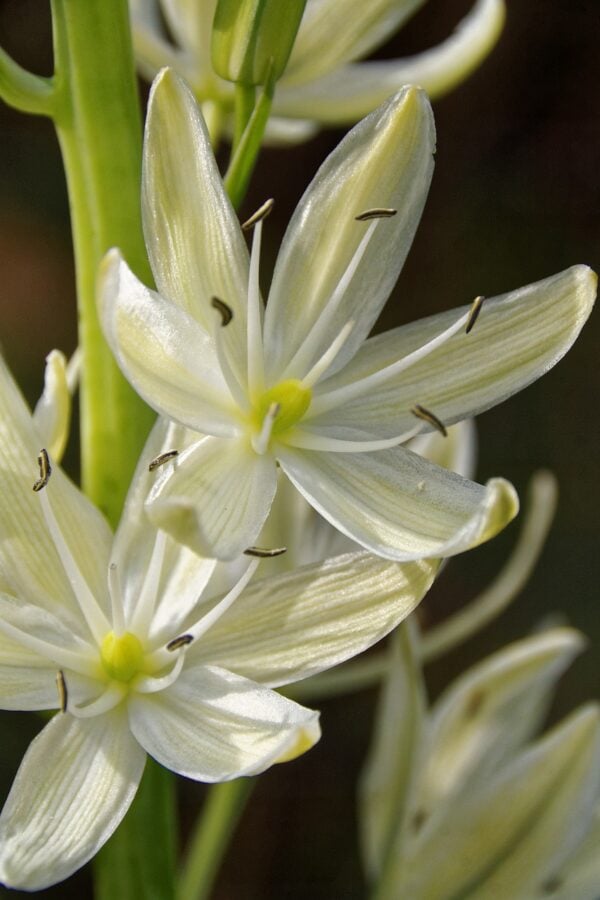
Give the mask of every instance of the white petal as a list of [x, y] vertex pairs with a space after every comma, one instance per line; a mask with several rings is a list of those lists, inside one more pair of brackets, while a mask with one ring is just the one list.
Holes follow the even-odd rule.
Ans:
[[[600, 844], [600, 806], [597, 806], [593, 821], [589, 833], [562, 870], [555, 875], [551, 875], [545, 884], [540, 886], [539, 900], [596, 900], [600, 895], [600, 855], [598, 851]], [[553, 889], [548, 889], [551, 884]]]
[[[438, 565], [428, 560], [401, 565], [361, 552], [337, 557], [284, 574], [260, 579], [251, 583], [233, 607], [207, 634], [205, 639], [190, 647], [189, 653], [195, 659], [224, 667], [272, 687], [306, 678], [358, 654], [388, 633], [415, 608], [431, 585]], [[268, 573], [268, 560], [261, 571]]]
[[0, 881], [7, 886], [29, 890], [45, 888], [66, 878], [92, 858], [117, 827], [133, 799], [143, 771], [145, 754], [131, 735], [122, 712], [115, 712], [108, 715], [80, 721], [68, 715], [58, 714], [31, 744], [20, 767], [0, 819]]
[[44, 444], [51, 457], [57, 464], [61, 461], [68, 438], [71, 414], [71, 396], [68, 383], [66, 357], [59, 351], [53, 349], [46, 359], [44, 390], [35, 408], [33, 416], [38, 432], [42, 437]]
[[447, 436], [442, 435], [438, 430], [422, 434], [414, 438], [406, 447], [412, 451], [438, 465], [471, 479], [475, 476], [477, 456], [477, 434], [474, 420], [466, 419], [448, 428]]
[[221, 373], [212, 340], [187, 312], [144, 286], [129, 269], [118, 252], [113, 250], [107, 254], [102, 264], [99, 279], [99, 295], [100, 313], [106, 338], [123, 372], [143, 398], [158, 412], [193, 429], [228, 435], [236, 434], [236, 426], [232, 418], [233, 401]]
[[258, 774], [296, 749], [307, 749], [319, 739], [318, 714], [248, 680], [216, 667], [187, 665], [177, 681], [166, 690], [156, 694], [132, 698], [129, 710], [132, 731], [148, 753], [169, 769], [196, 780], [212, 782], [229, 780], [243, 775]]
[[366, 453], [344, 454], [304, 451], [298, 453], [287, 447], [280, 452], [281, 467], [311, 504], [335, 526], [374, 553], [400, 561], [422, 558], [454, 555], [490, 539], [510, 521], [518, 511], [518, 501], [512, 485], [502, 479], [493, 479], [484, 487], [434, 465], [403, 448]]
[[243, 372], [245, 359], [245, 324], [248, 277], [248, 253], [238, 220], [225, 191], [200, 110], [189, 88], [172, 70], [164, 69], [156, 78], [149, 99], [144, 148], [142, 205], [144, 229], [151, 265], [159, 292], [193, 316], [205, 330], [211, 332], [217, 314], [210, 304], [211, 297], [216, 296], [228, 304], [235, 315], [224, 336], [230, 360]]
[[[369, 436], [399, 434], [416, 423], [410, 409], [417, 403], [429, 408], [446, 424], [476, 415], [507, 398], [541, 376], [560, 360], [576, 339], [591, 311], [596, 294], [597, 277], [588, 267], [579, 265], [533, 284], [485, 301], [471, 333], [459, 333], [414, 365], [354, 400], [350, 400], [340, 405], [309, 420], [311, 429], [333, 437], [362, 438]], [[315, 401], [345, 387], [403, 358], [442, 332], [468, 310], [467, 306], [420, 320], [368, 340], [344, 370], [318, 386]]]
[[[385, 103], [350, 132], [323, 164], [300, 202], [286, 232], [276, 266], [265, 316], [265, 356], [273, 380], [279, 377], [324, 310], [328, 309], [329, 321], [320, 321], [312, 346], [312, 363], [320, 357], [351, 319], [355, 322], [353, 329], [331, 368], [337, 369], [352, 356], [373, 325], [399, 274], [421, 215], [433, 171], [434, 127], [430, 106], [424, 94], [413, 88], [407, 88]], [[376, 229], [337, 309], [328, 302], [371, 225], [376, 225]], [[373, 223], [355, 221], [355, 216], [375, 207], [395, 208], [399, 214]]]
[[[0, 589], [51, 609], [59, 602], [74, 619], [80, 619], [79, 609], [75, 601], [70, 584], [57, 554], [42, 513], [40, 497], [31, 490], [38, 476], [37, 455], [43, 445], [29, 411], [4, 362], [0, 357], [0, 495]], [[107, 600], [106, 579], [109, 551], [112, 540], [110, 529], [99, 512], [64, 475], [56, 466], [47, 487], [54, 512], [65, 538], [90, 588], [102, 606]]]
[[205, 438], [182, 453], [157, 481], [148, 498], [147, 511], [153, 522], [171, 534], [174, 538], [200, 554], [225, 559], [233, 559], [253, 544], [268, 514], [276, 489], [276, 468], [274, 460], [269, 455], [259, 456], [249, 448], [246, 439], [232, 440]]
[[287, 77], [278, 89], [274, 105], [275, 114], [283, 116], [305, 117], [310, 116], [326, 124], [351, 124], [368, 113], [391, 94], [405, 84], [419, 84], [433, 99], [444, 94], [467, 78], [481, 63], [494, 47], [504, 25], [505, 11], [503, 0], [478, 0], [451, 36], [437, 46], [408, 58], [345, 65], [308, 83], [286, 85]]

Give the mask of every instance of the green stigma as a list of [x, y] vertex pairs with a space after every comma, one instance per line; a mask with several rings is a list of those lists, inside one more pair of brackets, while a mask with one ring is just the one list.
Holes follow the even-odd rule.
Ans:
[[279, 410], [273, 424], [271, 435], [280, 435], [300, 421], [308, 409], [312, 399], [312, 390], [304, 386], [302, 382], [296, 379], [290, 379], [279, 383], [265, 392], [259, 399], [253, 415], [253, 421], [258, 431], [262, 428], [264, 419], [274, 403], [278, 405]]
[[116, 636], [111, 630], [103, 639], [100, 650], [102, 663], [105, 670], [110, 677], [116, 680], [127, 683], [141, 670], [144, 658], [144, 652], [140, 641], [134, 634], [127, 632], [120, 636]]

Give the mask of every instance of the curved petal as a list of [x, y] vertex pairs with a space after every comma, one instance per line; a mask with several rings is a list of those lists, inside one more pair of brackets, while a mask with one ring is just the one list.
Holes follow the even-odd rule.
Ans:
[[133, 800], [144, 768], [145, 754], [131, 735], [124, 714], [119, 711], [91, 719], [80, 720], [58, 713], [31, 744], [23, 760], [0, 818], [0, 881], [7, 886], [29, 890], [38, 890], [65, 879], [93, 857], [117, 827]]
[[[38, 476], [36, 458], [43, 444], [27, 407], [2, 358], [0, 357], [0, 514], [0, 589], [53, 610], [60, 604], [75, 621], [81, 618], [69, 581], [57, 554], [53, 541], [42, 512], [40, 497], [31, 490]], [[107, 605], [106, 575], [112, 537], [109, 527], [100, 513], [66, 477], [56, 466], [45, 490], [50, 492], [51, 504], [60, 529], [90, 588], [101, 606]]]
[[43, 392], [35, 407], [33, 416], [38, 432], [42, 437], [45, 445], [52, 459], [58, 464], [62, 458], [68, 437], [71, 417], [71, 394], [69, 389], [67, 373], [67, 363], [64, 354], [57, 350], [53, 350], [47, 357]]
[[197, 431], [201, 430], [232, 437], [238, 430], [231, 413], [233, 401], [222, 376], [212, 340], [187, 312], [144, 286], [126, 265], [118, 251], [114, 250], [107, 254], [101, 266], [99, 278], [99, 310], [106, 338], [123, 372], [139, 394], [158, 412]]
[[448, 428], [446, 437], [436, 430], [418, 435], [406, 446], [412, 451], [434, 463], [450, 470], [466, 478], [473, 479], [475, 475], [477, 456], [477, 434], [474, 419], [465, 419]]
[[282, 86], [289, 84], [302, 84], [337, 68], [344, 63], [368, 54], [373, 48], [388, 39], [426, 0], [370, 0], [369, 4], [356, 0], [320, 0], [320, 2], [309, 2], [306, 7], [291, 56], [282, 79]]
[[287, 77], [278, 87], [273, 108], [275, 115], [305, 118], [309, 116], [325, 124], [332, 125], [351, 124], [366, 115], [387, 97], [405, 84], [420, 85], [433, 99], [441, 96], [465, 80], [481, 63], [495, 46], [503, 27], [505, 16], [504, 0], [478, 0], [471, 11], [459, 24], [454, 33], [439, 45], [409, 58], [349, 64], [323, 75], [312, 82], [287, 85]]
[[274, 688], [306, 678], [358, 654], [387, 634], [414, 609], [432, 584], [438, 564], [429, 560], [400, 565], [363, 552], [340, 556], [284, 574], [252, 582], [234, 606], [208, 633], [205, 639], [192, 646], [188, 652], [193, 659], [222, 666]]
[[258, 774], [274, 763], [310, 748], [319, 739], [318, 713], [309, 710], [260, 685], [220, 668], [201, 665], [186, 667], [175, 683], [164, 691], [152, 695], [134, 696], [128, 706], [132, 731], [146, 751], [164, 766], [187, 777], [206, 782], [226, 781], [244, 775]]
[[295, 452], [290, 448], [281, 451], [280, 460], [283, 470], [312, 505], [337, 528], [374, 553], [399, 561], [454, 555], [490, 539], [514, 517], [518, 510], [518, 501], [513, 487], [502, 479], [492, 479], [485, 488], [437, 466], [403, 448], [364, 453]]
[[146, 510], [153, 522], [171, 534], [174, 538], [202, 555], [213, 556], [222, 559], [233, 559], [253, 544], [268, 514], [275, 492], [277, 479], [275, 462], [269, 455], [259, 456], [252, 451], [245, 438], [238, 440], [225, 440], [217, 438], [205, 438], [180, 454], [174, 462], [165, 467], [149, 495]]
[[[587, 266], [578, 265], [541, 281], [485, 301], [472, 332], [458, 333], [415, 364], [353, 400], [348, 398], [356, 382], [407, 356], [453, 324], [469, 309], [464, 307], [429, 317], [369, 339], [343, 371], [319, 385], [313, 403], [314, 416], [307, 415], [306, 423], [319, 434], [356, 439], [401, 433], [416, 423], [411, 408], [418, 403], [430, 409], [446, 424], [476, 415], [519, 391], [544, 374], [561, 359], [575, 341], [592, 309], [596, 295], [597, 277]], [[319, 404], [330, 407], [334, 400], [337, 405], [319, 415]]]
[[[302, 377], [314, 361], [320, 358], [351, 319], [355, 325], [330, 369], [336, 370], [351, 358], [372, 327], [399, 274], [419, 221], [433, 172], [434, 128], [430, 106], [423, 92], [407, 87], [358, 124], [345, 138], [323, 164], [301, 200], [288, 227], [276, 265], [265, 315], [265, 356], [272, 378], [276, 381], [313, 329], [308, 345], [309, 361], [285, 377]], [[396, 208], [396, 216], [369, 222], [355, 220], [356, 216], [375, 207]], [[373, 234], [359, 262], [357, 252], [367, 234]], [[347, 289], [335, 299], [334, 290], [347, 281]], [[347, 271], [352, 262], [358, 265], [351, 278]]]
[[245, 330], [248, 277], [248, 253], [238, 220], [224, 189], [201, 112], [189, 88], [172, 70], [164, 69], [156, 78], [150, 95], [145, 133], [142, 198], [144, 231], [151, 265], [159, 292], [194, 317], [206, 331], [211, 332], [217, 315], [210, 305], [211, 297], [216, 296], [228, 304], [235, 316], [224, 334], [224, 343], [232, 365], [239, 374], [245, 369]]

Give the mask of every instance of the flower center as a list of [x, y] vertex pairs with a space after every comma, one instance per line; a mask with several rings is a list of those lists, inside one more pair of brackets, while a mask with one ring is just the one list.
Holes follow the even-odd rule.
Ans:
[[313, 392], [298, 379], [289, 379], [281, 382], [263, 393], [260, 397], [253, 414], [253, 422], [258, 430], [262, 429], [265, 418], [275, 404], [278, 408], [271, 429], [271, 435], [280, 435], [295, 425], [306, 413], [311, 403]]
[[100, 649], [102, 665], [109, 676], [116, 680], [127, 683], [142, 669], [144, 660], [144, 653], [141, 642], [132, 632], [126, 632], [120, 636], [116, 636], [112, 630], [102, 640]]

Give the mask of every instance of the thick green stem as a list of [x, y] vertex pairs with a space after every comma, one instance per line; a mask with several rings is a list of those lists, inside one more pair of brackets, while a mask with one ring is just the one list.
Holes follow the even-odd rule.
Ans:
[[128, 262], [141, 278], [150, 281], [140, 217], [141, 125], [135, 79], [126, 0], [52, 0], [55, 47], [55, 120], [66, 172], [71, 212], [76, 268], [80, 342], [83, 359], [81, 399], [82, 486], [115, 526], [118, 520], [129, 482], [151, 421], [151, 414], [118, 371], [99, 326], [96, 308], [96, 278], [100, 259], [110, 247], [119, 246]]
[[177, 891], [177, 900], [207, 900], [210, 894], [233, 832], [256, 781], [250, 778], [241, 778], [234, 781], [214, 785], [211, 789], [191, 840]]

